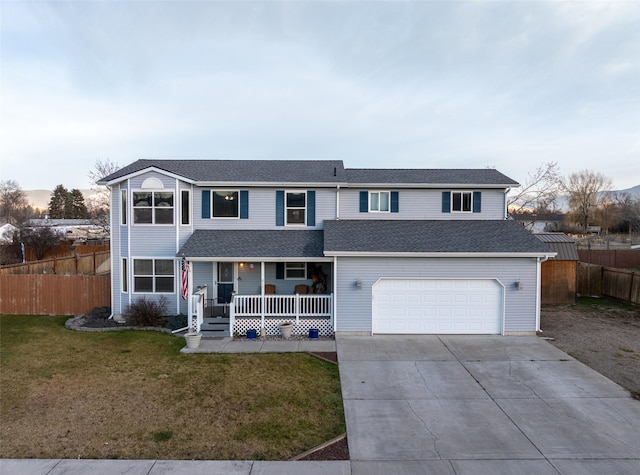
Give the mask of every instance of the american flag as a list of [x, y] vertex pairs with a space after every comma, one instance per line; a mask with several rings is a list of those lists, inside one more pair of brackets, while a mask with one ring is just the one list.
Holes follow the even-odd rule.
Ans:
[[181, 295], [183, 300], [186, 300], [188, 297], [188, 277], [189, 265], [184, 256], [183, 255], [181, 262], [181, 267], [182, 271], [181, 278], [182, 276]]

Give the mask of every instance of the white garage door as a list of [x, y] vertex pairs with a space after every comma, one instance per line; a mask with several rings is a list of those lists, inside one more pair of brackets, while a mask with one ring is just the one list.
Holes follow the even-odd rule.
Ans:
[[373, 287], [373, 320], [372, 325], [373, 333], [386, 334], [500, 334], [502, 323], [502, 285], [495, 280], [489, 279], [389, 279], [380, 279]]

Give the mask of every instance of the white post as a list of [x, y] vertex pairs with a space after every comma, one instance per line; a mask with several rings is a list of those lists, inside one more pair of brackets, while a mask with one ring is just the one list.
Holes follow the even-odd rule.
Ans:
[[265, 270], [265, 262], [261, 260], [261, 318], [261, 329], [266, 327], [265, 326]]
[[234, 335], [234, 329], [235, 317], [236, 309], [235, 296], [232, 296], [230, 304], [229, 318], [230, 332], [230, 336], [233, 337]]
[[333, 289], [332, 296], [332, 309], [333, 329], [335, 335], [337, 328], [337, 288], [338, 284], [337, 279], [337, 269], [338, 265], [337, 260], [337, 256], [334, 256], [333, 267], [333, 280], [332, 285]]
[[296, 325], [300, 324], [299, 323], [300, 307], [300, 294], [296, 294], [295, 297], [296, 297], [295, 302], [295, 309]]

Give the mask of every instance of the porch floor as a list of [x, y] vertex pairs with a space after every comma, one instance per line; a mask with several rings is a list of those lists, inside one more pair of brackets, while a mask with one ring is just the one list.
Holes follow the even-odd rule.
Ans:
[[336, 347], [335, 340], [262, 340], [258, 339], [254, 340], [235, 340], [229, 336], [224, 338], [202, 338], [199, 347], [195, 349], [188, 349], [186, 346], [180, 350], [183, 353], [272, 353], [295, 352], [336, 352]]

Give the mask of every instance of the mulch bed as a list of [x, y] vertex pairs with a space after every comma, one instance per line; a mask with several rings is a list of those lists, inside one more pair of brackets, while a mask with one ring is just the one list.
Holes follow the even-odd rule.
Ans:
[[337, 352], [309, 352], [309, 354], [310, 354], [324, 360], [338, 364]]
[[305, 461], [316, 461], [339, 460], [348, 460], [350, 459], [348, 446], [346, 437], [330, 445], [299, 459]]

